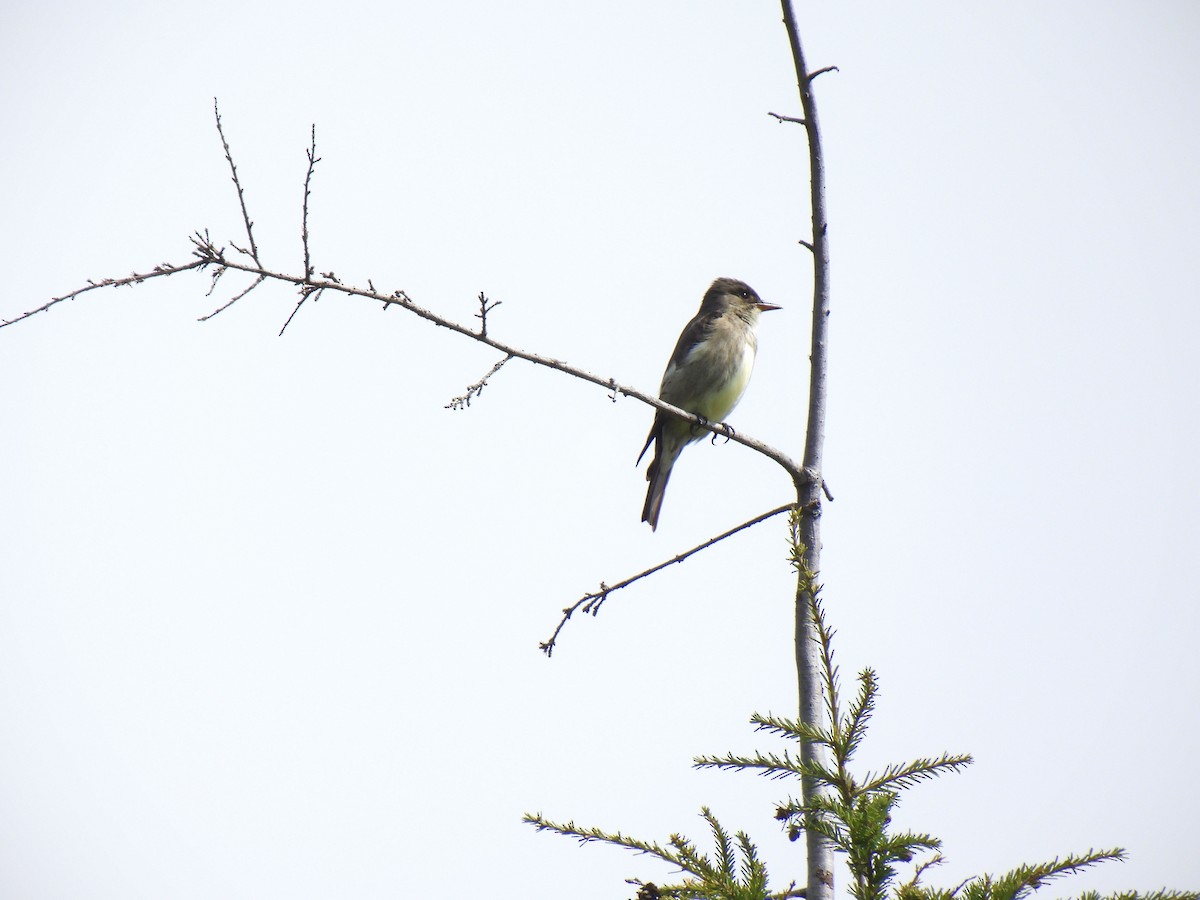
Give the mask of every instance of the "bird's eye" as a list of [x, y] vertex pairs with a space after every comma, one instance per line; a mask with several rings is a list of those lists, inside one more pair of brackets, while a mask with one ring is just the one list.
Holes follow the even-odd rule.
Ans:
[[750, 291], [748, 289], [744, 289], [740, 291], [740, 296], [745, 299], [749, 299], [750, 295]]

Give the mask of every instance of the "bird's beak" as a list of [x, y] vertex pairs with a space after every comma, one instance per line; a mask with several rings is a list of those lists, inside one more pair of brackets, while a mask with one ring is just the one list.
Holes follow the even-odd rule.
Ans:
[[756, 304], [756, 308], [761, 311], [768, 311], [781, 309], [783, 307], [763, 302], [759, 302], [761, 303]]

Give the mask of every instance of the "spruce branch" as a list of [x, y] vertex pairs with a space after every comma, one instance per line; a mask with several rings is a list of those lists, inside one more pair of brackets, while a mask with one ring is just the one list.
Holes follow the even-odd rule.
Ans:
[[[904, 897], [906, 891], [916, 889], [922, 877], [932, 868], [945, 863], [944, 857], [939, 853], [935, 853], [934, 855], [917, 864], [914, 868], [913, 874], [910, 880], [898, 886], [897, 891], [897, 899]], [[948, 900], [950, 892], [942, 892], [948, 895], [944, 898], [939, 900]]]
[[936, 758], [922, 758], [905, 763], [888, 765], [879, 775], [869, 772], [865, 775], [859, 789], [866, 792], [875, 792], [905, 789], [943, 774], [960, 771], [974, 762], [973, 757], [968, 754], [953, 755], [944, 753]]
[[[1098, 851], [1090, 850], [1082, 854], [1072, 854], [1043, 863], [1020, 866], [1000, 876], [986, 874], [967, 880], [949, 892], [925, 888], [910, 882], [902, 886], [897, 895], [897, 900], [1021, 900], [1053, 880], [1088, 869], [1102, 862], [1125, 860], [1126, 854], [1122, 847]], [[1195, 900], [1198, 895], [1193, 892], [1159, 891], [1153, 895], [1163, 900]], [[1132, 900], [1148, 900], [1152, 895], [1131, 892], [1112, 896]], [[1079, 900], [1099, 900], [1099, 895], [1094, 892], [1086, 892]]]
[[[926, 832], [893, 829], [893, 814], [904, 791], [941, 774], [959, 771], [973, 761], [967, 754], [923, 757], [856, 777], [849, 766], [866, 737], [880, 688], [874, 669], [864, 669], [859, 676], [859, 690], [847, 706], [843, 704], [832, 642], [836, 631], [828, 623], [814, 573], [804, 564], [805, 556], [793, 541], [794, 557], [803, 589], [810, 598], [809, 619], [817, 639], [828, 706], [828, 727], [793, 718], [756, 714], [751, 719], [756, 731], [788, 740], [804, 748], [819, 747], [827, 753], [763, 752], [696, 757], [694, 767], [756, 772], [772, 779], [800, 777], [804, 792], [777, 805], [775, 816], [794, 842], [803, 834], [808, 848], [816, 843], [844, 856], [849, 873], [849, 893], [857, 900], [1020, 900], [1052, 880], [1125, 855], [1120, 848], [1071, 855], [1045, 863], [1022, 866], [1000, 876], [985, 875], [965, 880], [952, 889], [926, 887], [920, 883], [926, 872], [942, 862], [940, 839]], [[555, 825], [528, 815], [525, 821], [585, 840], [604, 841], [658, 856], [693, 876], [682, 883], [664, 888], [645, 882], [639, 897], [735, 898], [780, 896], [766, 893], [766, 871], [751, 840], [741, 831], [733, 837], [704, 807], [716, 852], [711, 858], [681, 835], [672, 835], [668, 847], [594, 829]], [[1145, 900], [1200, 900], [1195, 893], [1162, 891], [1145, 896]], [[896, 885], [901, 865], [913, 867], [910, 880]], [[1141, 894], [1118, 894], [1111, 900], [1143, 900]], [[1092, 893], [1079, 900], [1109, 900]], [[783, 896], [800, 894], [793, 886]]]
[[566, 823], [558, 823], [545, 818], [541, 813], [532, 814], [526, 813], [522, 818], [523, 822], [532, 825], [539, 831], [547, 831], [564, 836], [574, 838], [584, 845], [594, 842], [605, 843], [626, 848], [641, 854], [651, 855], [677, 866], [686, 871], [691, 871], [680, 856], [677, 845], [683, 839], [676, 835], [672, 835], [670, 842], [674, 849], [669, 849], [654, 841], [645, 841], [627, 836], [619, 832], [608, 832], [596, 827], [588, 828], [577, 826], [573, 820]]
[[[809, 849], [815, 842], [845, 855], [851, 878], [850, 889], [856, 900], [884, 900], [897, 872], [897, 863], [911, 863], [918, 854], [936, 852], [941, 846], [939, 839], [924, 833], [891, 830], [892, 814], [902, 791], [945, 772], [955, 771], [970, 763], [970, 756], [944, 754], [889, 766], [880, 773], [856, 778], [849, 765], [866, 736], [878, 693], [878, 679], [872, 669], [864, 669], [859, 676], [859, 690], [847, 707], [843, 704], [833, 646], [834, 629], [827, 622], [821, 598], [821, 590], [798, 542], [793, 540], [793, 557], [803, 593], [809, 598], [809, 621], [817, 643], [826, 711], [825, 726], [798, 719], [756, 714], [750, 719], [757, 732], [771, 734], [799, 744], [802, 753], [759, 751], [750, 755], [727, 754], [696, 758], [695, 767], [755, 772], [771, 779], [800, 777], [803, 791], [801, 799], [789, 798], [777, 805], [775, 816], [787, 829], [789, 838], [795, 842], [804, 832]], [[819, 748], [822, 752], [803, 752], [805, 748]]]
[[832, 734], [827, 729], [795, 719], [784, 717], [754, 713], [751, 717], [751, 724], [756, 725], [755, 730], [777, 735], [794, 740], [798, 742], [806, 740], [827, 742], [833, 740]]
[[[966, 900], [1016, 900], [1040, 888], [1050, 881], [1085, 870], [1105, 861], [1123, 861], [1127, 855], [1121, 847], [1098, 851], [1090, 849], [1082, 854], [1069, 854], [1061, 859], [1057, 857], [1050, 861], [1031, 865], [1022, 865], [994, 879], [977, 879], [964, 887], [962, 895]], [[988, 880], [991, 886], [991, 891], [974, 890]]]
[[877, 688], [877, 680], [874, 670], [869, 667], [862, 670], [859, 675], [859, 692], [850, 706], [841, 724], [847, 749], [847, 756], [852, 756], [865, 738], [868, 724], [874, 711]]
[[713, 858], [699, 850], [694, 842], [679, 833], [671, 835], [666, 846], [657, 842], [635, 839], [621, 833], [577, 826], [573, 821], [563, 824], [550, 821], [539, 814], [526, 814], [522, 820], [538, 829], [574, 838], [584, 844], [598, 842], [626, 848], [640, 854], [650, 855], [679, 869], [690, 877], [677, 884], [658, 885], [631, 878], [630, 883], [653, 889], [650, 896], [697, 900], [787, 900], [805, 896], [804, 891], [793, 884], [783, 891], [770, 892], [768, 874], [755, 845], [743, 831], [731, 835], [708, 807], [702, 807], [700, 814], [708, 826], [716, 851]]
[[773, 780], [789, 777], [811, 777], [828, 784], [833, 776], [828, 770], [811, 761], [801, 759], [785, 751], [778, 753], [757, 752], [751, 755], [745, 756], [728, 753], [722, 756], [699, 756], [694, 759], [693, 766], [698, 769], [713, 769], [731, 771], [750, 771]]

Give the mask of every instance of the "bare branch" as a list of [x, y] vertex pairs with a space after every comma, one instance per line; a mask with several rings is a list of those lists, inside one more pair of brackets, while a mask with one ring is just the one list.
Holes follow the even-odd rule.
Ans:
[[478, 381], [468, 387], [467, 391], [464, 395], [452, 398], [444, 408], [456, 410], [469, 407], [472, 399], [479, 396], [491, 377], [498, 372], [500, 368], [514, 357], [511, 355], [507, 355], [498, 362]]
[[252, 229], [253, 223], [248, 214], [244, 196], [244, 192], [240, 182], [236, 167], [232, 158], [230, 147], [224, 133], [217, 98], [214, 97], [214, 113], [216, 121], [216, 125], [232, 175], [232, 179], [236, 187], [240, 206], [251, 250], [245, 251], [233, 244], [235, 249], [250, 257], [257, 265], [261, 265], [255, 240]]
[[779, 123], [787, 122], [802, 125], [807, 125], [806, 121], [802, 118], [787, 116], [768, 111], [768, 115], [773, 116]]
[[722, 435], [771, 459], [785, 469], [796, 484], [809, 486], [815, 473], [798, 464], [781, 451], [763, 442], [740, 432], [730, 432], [724, 423], [713, 423], [661, 400], [632, 386], [620, 384], [613, 378], [605, 378], [561, 360], [527, 351], [485, 335], [480, 331], [444, 317], [416, 303], [403, 291], [397, 290], [389, 294], [337, 282], [279, 272], [229, 259], [210, 243], [205, 243], [203, 237], [192, 238], [198, 249], [194, 252], [206, 263], [218, 263], [229, 269], [272, 280], [309, 288], [309, 294], [330, 291], [401, 307], [433, 324], [487, 345], [506, 355], [559, 371], [604, 388], [616, 394], [634, 398], [648, 405], [689, 422], [700, 429]]
[[498, 305], [480, 294], [480, 328], [475, 330], [441, 316], [417, 304], [403, 291], [397, 290], [388, 295], [378, 291], [370, 281], [370, 290], [344, 284], [330, 271], [315, 279], [312, 268], [307, 225], [311, 180], [317, 161], [314, 124], [308, 149], [302, 220], [302, 240], [304, 252], [304, 275], [298, 276], [267, 269], [260, 263], [251, 220], [246, 209], [244, 193], [223, 127], [216, 98], [214, 98], [214, 112], [217, 128], [237, 192], [250, 247], [249, 252], [231, 244], [237, 252], [252, 259], [253, 264], [227, 259], [223, 247], [217, 247], [207, 231], [190, 236], [196, 261], [181, 267], [165, 264], [146, 274], [134, 274], [125, 279], [105, 281], [54, 299], [48, 303], [13, 320], [0, 322], [0, 327], [20, 321], [57, 303], [98, 287], [138, 283], [148, 277], [216, 265], [224, 272], [231, 269], [255, 276], [254, 284], [202, 320], [218, 314], [266, 280], [286, 282], [301, 288], [301, 298], [279, 332], [281, 336], [310, 295], [315, 299], [326, 290], [375, 300], [387, 306], [398, 305], [429, 322], [490, 346], [510, 358], [518, 358], [565, 373], [605, 388], [615, 398], [618, 394], [636, 399], [648, 405], [689, 422], [696, 428], [723, 435], [770, 458], [786, 470], [799, 490], [814, 484], [815, 468], [798, 465], [784, 453], [756, 439], [733, 431], [724, 423], [713, 423], [630, 386], [622, 385], [612, 378], [604, 378], [560, 360], [522, 350], [492, 338], [487, 333], [486, 315]]
[[547, 656], [551, 656], [559, 635], [574, 612], [578, 610], [595, 616], [604, 602], [612, 592], [622, 589], [641, 579], [682, 561], [741, 531], [773, 517], [781, 513], [795, 508], [795, 504], [786, 504], [751, 519], [685, 552], [611, 586], [601, 582], [600, 591], [585, 595], [569, 607], [563, 610], [563, 616], [549, 640], [539, 644], [539, 648], [545, 652]]
[[699, 429], [719, 434], [760, 453], [780, 465], [799, 487], [814, 485], [815, 472], [798, 464], [781, 451], [744, 433], [732, 431], [723, 423], [714, 423], [665, 402], [655, 396], [628, 385], [619, 384], [614, 378], [605, 378], [561, 360], [527, 351], [485, 335], [479, 331], [446, 318], [416, 303], [403, 291], [398, 290], [388, 294], [341, 283], [292, 275], [228, 259], [203, 236], [195, 236], [191, 239], [197, 247], [195, 254], [203, 260], [178, 270], [214, 263], [266, 279], [289, 283], [308, 290], [285, 324], [284, 329], [308, 296], [328, 290], [347, 295], [366, 298], [389, 305], [396, 305], [431, 323], [487, 345], [506, 355], [559, 371], [604, 388], [612, 393], [634, 398], [648, 405], [689, 422]]

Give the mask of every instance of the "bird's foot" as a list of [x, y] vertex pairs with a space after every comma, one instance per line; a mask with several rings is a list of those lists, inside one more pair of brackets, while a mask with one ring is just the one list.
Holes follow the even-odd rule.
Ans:
[[714, 445], [719, 434], [720, 435], [724, 436], [727, 443], [736, 432], [728, 423], [721, 423], [717, 431], [712, 431], [712, 441]]

